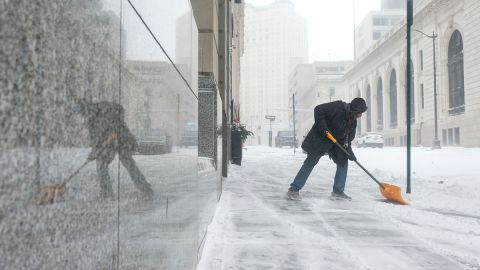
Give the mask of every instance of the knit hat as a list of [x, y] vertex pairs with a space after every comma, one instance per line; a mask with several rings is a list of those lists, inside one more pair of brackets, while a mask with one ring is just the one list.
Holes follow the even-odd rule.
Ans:
[[367, 109], [366, 103], [364, 99], [359, 97], [357, 97], [352, 100], [350, 104], [350, 111], [354, 113], [362, 113], [366, 111]]

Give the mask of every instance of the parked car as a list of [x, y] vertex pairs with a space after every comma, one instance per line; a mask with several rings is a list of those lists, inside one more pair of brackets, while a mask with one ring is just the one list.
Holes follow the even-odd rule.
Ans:
[[[288, 146], [293, 147], [294, 135], [293, 131], [278, 131], [277, 135], [275, 138], [275, 147], [279, 147]], [[298, 141], [296, 141], [295, 144], [296, 147], [298, 145]]]
[[198, 131], [196, 130], [186, 130], [182, 133], [179, 144], [180, 147], [197, 146], [198, 142]]
[[368, 132], [362, 135], [357, 139], [358, 147], [377, 147], [382, 148], [384, 144], [384, 139], [382, 134], [373, 132]]
[[146, 129], [140, 130], [136, 132], [136, 136], [138, 145], [137, 152], [140, 154], [163, 154], [172, 152], [172, 139], [170, 135], [164, 129], [156, 128], [154, 129]]

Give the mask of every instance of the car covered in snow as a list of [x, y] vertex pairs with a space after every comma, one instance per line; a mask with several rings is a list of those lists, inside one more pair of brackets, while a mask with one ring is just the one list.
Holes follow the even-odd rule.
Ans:
[[179, 146], [181, 147], [185, 147], [194, 146], [194, 147], [198, 145], [198, 131], [196, 130], [184, 130], [182, 134], [179, 142]]
[[172, 152], [172, 139], [166, 130], [159, 128], [153, 128], [151, 129], [145, 129], [139, 130], [135, 133], [138, 145], [137, 149], [137, 153], [142, 154], [163, 154]]
[[384, 145], [384, 139], [382, 134], [374, 132], [367, 132], [357, 138], [357, 146], [360, 147], [377, 147], [382, 148]]
[[[275, 138], [275, 147], [279, 147], [288, 146], [293, 147], [294, 138], [294, 134], [293, 131], [278, 131], [277, 135]], [[298, 143], [298, 141], [297, 140], [295, 143], [296, 147]]]

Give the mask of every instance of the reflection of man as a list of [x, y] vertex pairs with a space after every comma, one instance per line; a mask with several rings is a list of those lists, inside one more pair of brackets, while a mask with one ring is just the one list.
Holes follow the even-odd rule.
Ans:
[[109, 197], [113, 196], [112, 186], [108, 170], [108, 166], [113, 160], [117, 152], [119, 153], [119, 158], [122, 164], [127, 170], [136, 187], [143, 192], [151, 194], [153, 190], [137, 166], [132, 156], [137, 146], [136, 140], [124, 121], [124, 108], [117, 103], [104, 101], [98, 102], [89, 102], [84, 99], [79, 99], [75, 101], [78, 110], [86, 120], [86, 124], [89, 132], [90, 144], [92, 149], [88, 157], [89, 160], [96, 160], [97, 171], [97, 175], [101, 190], [100, 195], [104, 197]]

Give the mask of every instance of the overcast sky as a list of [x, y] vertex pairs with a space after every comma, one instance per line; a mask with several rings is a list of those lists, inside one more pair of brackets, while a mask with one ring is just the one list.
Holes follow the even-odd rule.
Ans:
[[[322, 61], [327, 60], [353, 60], [353, 10], [352, 3], [355, 2], [355, 23], [358, 25], [368, 12], [372, 10], [380, 10], [380, 0], [290, 0], [294, 3], [296, 11], [308, 20], [309, 28], [309, 62], [316, 60]], [[257, 6], [265, 5], [274, 2], [274, 0], [247, 0], [244, 2]]]

